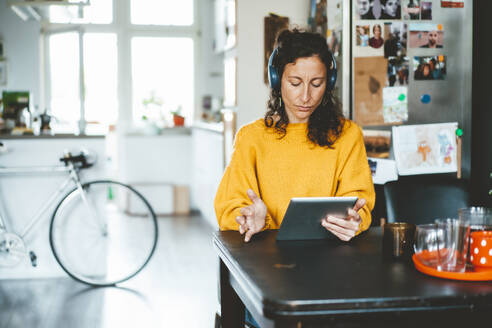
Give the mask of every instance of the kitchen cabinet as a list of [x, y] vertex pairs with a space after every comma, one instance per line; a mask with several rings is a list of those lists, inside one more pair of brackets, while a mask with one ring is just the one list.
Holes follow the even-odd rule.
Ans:
[[218, 228], [214, 207], [214, 200], [216, 192], [224, 171], [224, 137], [222, 127], [211, 128], [205, 124], [198, 124], [193, 128], [192, 137], [193, 147], [192, 182], [193, 180], [191, 193], [193, 202], [198, 210], [200, 211], [202, 216], [210, 225], [216, 229]]
[[128, 134], [117, 137], [116, 144], [117, 154], [112, 156], [113, 168], [113, 175], [118, 179], [133, 186], [147, 198], [157, 215], [186, 214], [187, 211], [177, 204], [184, 204], [189, 203], [189, 190], [191, 183], [191, 172], [192, 140], [190, 127], [164, 129], [163, 133], [159, 135]]

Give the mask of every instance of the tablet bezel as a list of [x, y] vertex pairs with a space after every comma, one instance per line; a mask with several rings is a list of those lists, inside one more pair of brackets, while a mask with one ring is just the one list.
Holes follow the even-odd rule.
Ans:
[[292, 240], [303, 240], [322, 239], [333, 240], [338, 238], [321, 225], [322, 218], [329, 214], [338, 217], [346, 217], [349, 208], [353, 208], [358, 198], [352, 197], [295, 197], [291, 199], [280, 228], [276, 237], [277, 241]]

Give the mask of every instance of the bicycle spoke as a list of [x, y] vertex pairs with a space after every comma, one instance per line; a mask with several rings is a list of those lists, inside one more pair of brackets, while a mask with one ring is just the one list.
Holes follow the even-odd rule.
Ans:
[[[140, 195], [128, 186], [115, 182], [97, 181], [82, 185], [85, 191], [81, 193], [77, 190], [73, 192], [74, 196], [67, 195], [57, 208], [53, 216], [50, 228], [50, 239], [55, 257], [64, 270], [77, 280], [94, 285], [109, 285], [126, 280], [140, 271], [150, 259], [155, 248], [157, 240], [157, 224], [155, 215], [150, 207]], [[144, 210], [145, 216], [137, 217], [127, 215], [125, 206], [131, 201], [132, 207]], [[99, 225], [103, 221], [106, 228], [106, 235], [102, 234]]]

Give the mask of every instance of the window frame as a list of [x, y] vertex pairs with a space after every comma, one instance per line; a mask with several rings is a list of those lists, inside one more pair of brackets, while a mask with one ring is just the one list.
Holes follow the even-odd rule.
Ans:
[[122, 131], [130, 130], [134, 124], [132, 86], [132, 74], [131, 41], [133, 37], [184, 37], [192, 39], [194, 52], [193, 57], [194, 74], [192, 112], [191, 117], [187, 117], [187, 122], [191, 124], [197, 111], [197, 100], [199, 96], [199, 89], [198, 84], [200, 73], [199, 57], [200, 49], [200, 27], [199, 17], [200, 5], [198, 0], [193, 0], [193, 24], [188, 26], [164, 25], [137, 25], [131, 23], [131, 0], [112, 0], [113, 6], [113, 20], [110, 24], [70, 23], [56, 23], [42, 22], [40, 39], [41, 55], [41, 97], [40, 101], [41, 109], [47, 108], [51, 103], [51, 90], [49, 36], [60, 33], [78, 31], [79, 35], [79, 60], [80, 116], [79, 127], [85, 127], [86, 123], [85, 116], [84, 73], [84, 52], [83, 38], [85, 33], [115, 33], [117, 42], [117, 93], [118, 97], [117, 124]]

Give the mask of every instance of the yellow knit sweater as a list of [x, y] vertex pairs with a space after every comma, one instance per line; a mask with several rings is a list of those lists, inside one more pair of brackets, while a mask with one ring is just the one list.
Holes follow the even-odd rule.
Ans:
[[314, 145], [307, 137], [307, 123], [288, 124], [286, 137], [280, 139], [274, 129], [265, 126], [262, 118], [241, 128], [236, 136], [234, 153], [218, 188], [215, 200], [215, 208], [220, 230], [239, 230], [235, 218], [240, 215], [240, 209], [251, 204], [246, 192], [250, 187], [263, 200], [267, 207], [266, 229], [279, 229], [291, 197], [355, 196], [366, 199], [367, 203], [359, 212], [362, 219], [361, 232], [370, 226], [371, 220], [370, 212], [374, 206], [375, 194], [371, 174], [366, 155], [361, 129], [354, 123], [347, 120], [343, 132], [331, 149]]

